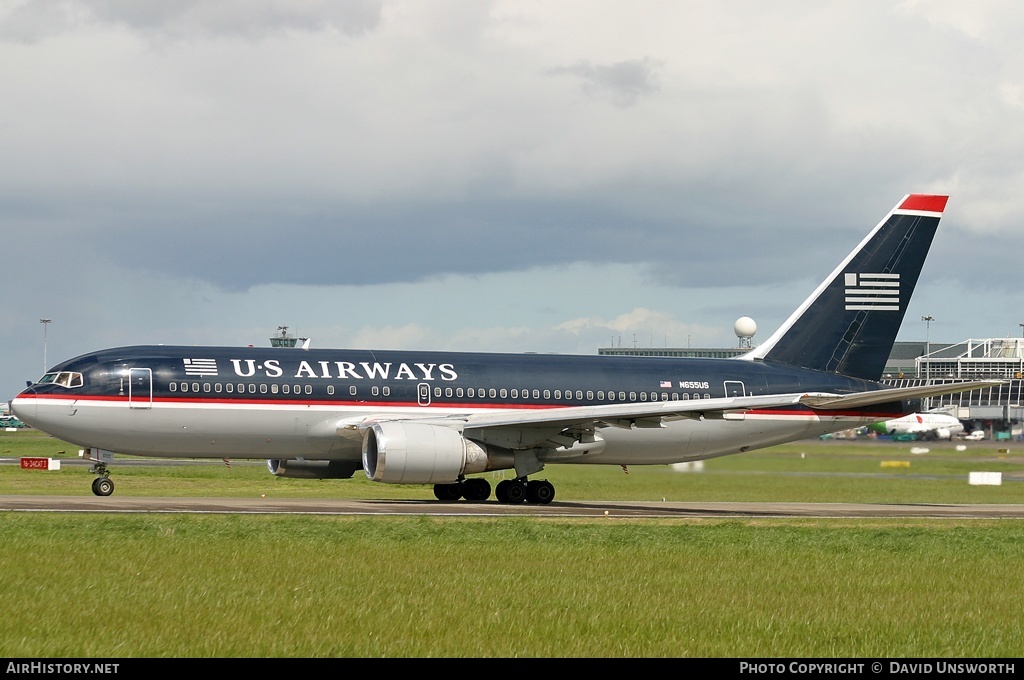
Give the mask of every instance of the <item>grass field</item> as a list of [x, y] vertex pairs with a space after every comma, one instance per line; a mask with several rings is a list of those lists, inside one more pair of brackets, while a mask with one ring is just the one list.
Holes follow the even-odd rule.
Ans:
[[[1024, 590], [1024, 523], [1014, 520], [734, 520], [686, 519], [672, 520], [194, 515], [7, 513], [0, 520], [0, 586], [6, 615], [0, 618], [0, 656], [13, 657], [847, 657], [1018, 657], [1024, 638], [1024, 618], [1018, 614]], [[555, 483], [559, 499], [809, 501], [909, 503], [1020, 503], [1021, 451], [979, 441], [964, 451], [931, 445], [927, 454], [911, 454], [912, 445], [812, 441], [708, 461], [701, 472], [678, 472], [667, 467], [607, 468], [553, 465], [544, 474]], [[210, 463], [178, 466], [116, 465], [116, 495], [431, 498], [428, 487], [393, 487], [360, 479], [311, 481], [272, 478], [262, 465]], [[59, 471], [33, 471], [0, 464], [0, 493], [91, 495], [87, 467], [67, 464]], [[77, 458], [77, 449], [32, 432], [0, 433], [0, 455]], [[1003, 471], [1002, 486], [974, 487], [966, 482], [969, 470]]]

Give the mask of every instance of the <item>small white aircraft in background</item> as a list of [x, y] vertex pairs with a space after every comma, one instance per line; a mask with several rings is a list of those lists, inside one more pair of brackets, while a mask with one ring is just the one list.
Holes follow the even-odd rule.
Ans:
[[963, 424], [955, 417], [945, 413], [915, 413], [878, 423], [872, 429], [881, 434], [912, 434], [921, 439], [941, 439], [948, 440], [964, 430]]

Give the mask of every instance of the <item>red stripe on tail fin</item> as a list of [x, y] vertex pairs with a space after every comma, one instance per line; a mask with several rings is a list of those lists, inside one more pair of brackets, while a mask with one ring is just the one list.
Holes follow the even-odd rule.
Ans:
[[942, 213], [948, 200], [948, 196], [936, 195], [913, 194], [908, 196], [898, 208], [900, 210], [910, 210], [927, 212]]

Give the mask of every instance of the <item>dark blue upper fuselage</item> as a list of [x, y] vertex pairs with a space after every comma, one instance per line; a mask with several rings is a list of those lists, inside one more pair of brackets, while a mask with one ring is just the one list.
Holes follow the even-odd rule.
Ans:
[[70, 391], [83, 398], [108, 398], [204, 401], [242, 400], [267, 403], [346, 402], [475, 407], [548, 407], [807, 392], [849, 393], [879, 389], [883, 386], [874, 382], [768, 362], [721, 359], [407, 351], [171, 346], [156, 345], [115, 348], [86, 354], [54, 366], [47, 375], [70, 373], [83, 375], [81, 388], [70, 388], [58, 382], [36, 383], [25, 393], [67, 395]]

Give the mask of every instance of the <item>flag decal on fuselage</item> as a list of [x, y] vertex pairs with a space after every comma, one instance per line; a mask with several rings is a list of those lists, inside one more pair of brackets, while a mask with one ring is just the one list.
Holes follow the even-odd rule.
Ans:
[[893, 273], [845, 273], [845, 310], [850, 311], [866, 310], [883, 311], [899, 311], [899, 274]]
[[218, 376], [218, 371], [217, 364], [215, 359], [205, 359], [183, 358], [185, 374], [191, 376]]

